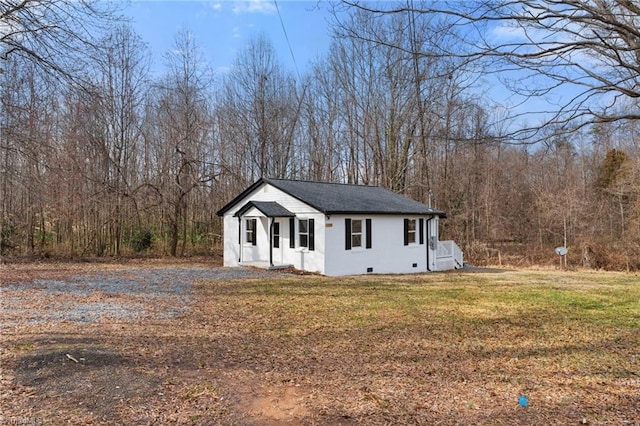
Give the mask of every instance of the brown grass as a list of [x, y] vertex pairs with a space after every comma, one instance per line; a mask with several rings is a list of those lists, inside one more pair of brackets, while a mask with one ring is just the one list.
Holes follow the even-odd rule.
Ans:
[[[22, 323], [1, 330], [0, 422], [31, 420], [51, 424], [240, 424], [580, 424], [640, 424], [640, 280], [637, 275], [620, 273], [566, 272], [525, 270], [404, 276], [369, 276], [334, 279], [316, 276], [291, 276], [262, 280], [200, 282], [194, 287], [188, 312], [180, 317], [167, 319], [150, 318], [133, 322], [107, 320], [85, 324], [68, 322]], [[30, 309], [44, 310], [36, 292], [29, 294]], [[118, 297], [118, 303], [148, 303], [126, 295], [97, 297]], [[520, 395], [528, 397], [528, 408], [518, 405]], [[0, 322], [12, 313], [0, 310]], [[0, 294], [13, 297], [12, 290]]]

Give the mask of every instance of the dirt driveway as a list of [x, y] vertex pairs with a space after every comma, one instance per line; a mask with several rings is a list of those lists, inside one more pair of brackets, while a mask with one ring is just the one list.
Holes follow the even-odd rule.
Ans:
[[10, 272], [6, 271], [1, 281], [0, 330], [27, 323], [33, 325], [57, 322], [93, 323], [104, 319], [118, 321], [155, 320], [169, 319], [186, 312], [190, 303], [192, 284], [198, 280], [237, 279], [273, 277], [273, 273], [247, 268], [196, 267], [175, 267], [119, 268], [111, 266], [109, 270], [96, 270], [95, 266], [87, 271], [76, 265], [76, 269], [51, 271], [44, 269], [26, 271], [18, 269], [23, 273], [12, 279]]
[[[198, 280], [222, 279], [227, 280], [273, 277], [273, 273], [251, 269], [212, 268], [206, 265], [148, 265], [133, 268], [126, 265], [58, 265], [0, 266], [0, 424], [264, 424], [294, 421], [297, 407], [264, 410], [258, 397], [247, 402], [242, 393], [252, 393], [246, 375], [225, 367], [225, 375], [217, 374], [218, 367], [225, 363], [223, 347], [217, 349], [221, 354], [198, 355], [197, 338], [188, 337], [182, 319], [190, 315], [196, 305], [194, 285]], [[288, 392], [287, 399], [295, 399], [295, 392]], [[287, 405], [286, 398], [280, 404]]]

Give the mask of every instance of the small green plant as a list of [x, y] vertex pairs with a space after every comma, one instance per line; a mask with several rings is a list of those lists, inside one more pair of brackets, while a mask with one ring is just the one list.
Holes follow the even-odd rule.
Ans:
[[145, 229], [137, 232], [133, 235], [131, 243], [132, 243], [132, 247], [135, 251], [139, 253], [147, 250], [152, 247], [153, 238], [153, 234], [149, 229]]

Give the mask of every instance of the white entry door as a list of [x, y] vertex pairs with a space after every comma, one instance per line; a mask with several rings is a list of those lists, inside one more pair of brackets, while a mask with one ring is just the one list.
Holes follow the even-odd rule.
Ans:
[[272, 246], [273, 264], [283, 264], [283, 250], [282, 246], [283, 244], [282, 234], [281, 236], [282, 225], [280, 221], [276, 219], [273, 224], [272, 235], [272, 240], [271, 242]]

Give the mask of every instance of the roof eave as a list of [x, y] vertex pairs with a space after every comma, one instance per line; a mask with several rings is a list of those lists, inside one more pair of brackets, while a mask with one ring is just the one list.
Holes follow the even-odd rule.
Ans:
[[373, 210], [363, 211], [347, 211], [333, 210], [335, 211], [330, 211], [322, 212], [328, 215], [390, 215], [403, 215], [426, 216], [437, 216], [440, 218], [446, 218], [446, 214], [444, 212], [435, 210], [430, 212], [402, 211], [377, 211]]

